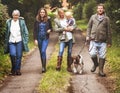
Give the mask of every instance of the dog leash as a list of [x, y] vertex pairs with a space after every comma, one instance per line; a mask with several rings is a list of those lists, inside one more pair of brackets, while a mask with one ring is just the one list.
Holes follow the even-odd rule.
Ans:
[[79, 52], [79, 55], [83, 50], [84, 48], [87, 43], [86, 41]]

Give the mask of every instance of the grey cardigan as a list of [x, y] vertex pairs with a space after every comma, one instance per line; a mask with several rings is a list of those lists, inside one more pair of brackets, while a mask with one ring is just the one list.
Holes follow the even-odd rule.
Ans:
[[[67, 42], [68, 40], [68, 39], [67, 37], [64, 41], [60, 41], [62, 37], [62, 34], [65, 29], [65, 28], [62, 27], [60, 23], [60, 19], [59, 18], [55, 18], [54, 20], [55, 24], [54, 31], [58, 33], [59, 37], [59, 39], [58, 37], [59, 42]], [[73, 27], [73, 31], [71, 31], [72, 33], [73, 44], [75, 41], [75, 39], [73, 33], [76, 27], [76, 24], [74, 24]]]
[[110, 23], [109, 18], [105, 15], [102, 21], [100, 21], [98, 20], [98, 16], [99, 15], [95, 14], [93, 15], [92, 15], [89, 21], [87, 31], [87, 37], [91, 40], [100, 41], [101, 42], [105, 42], [109, 44], [111, 44], [112, 43], [111, 36]]

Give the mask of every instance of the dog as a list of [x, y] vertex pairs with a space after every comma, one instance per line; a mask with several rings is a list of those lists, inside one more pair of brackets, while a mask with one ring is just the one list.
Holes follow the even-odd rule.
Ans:
[[72, 61], [71, 68], [73, 73], [76, 74], [83, 74], [84, 63], [83, 62], [83, 57], [80, 55], [76, 55], [78, 56], [74, 56], [72, 57]]

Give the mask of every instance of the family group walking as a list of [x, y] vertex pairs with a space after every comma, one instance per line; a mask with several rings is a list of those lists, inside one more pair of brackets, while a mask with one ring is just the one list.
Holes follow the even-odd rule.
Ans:
[[[75, 19], [73, 18], [72, 13], [68, 11], [66, 12], [65, 13], [63, 9], [58, 9], [58, 14], [56, 18], [54, 19], [54, 23], [55, 25], [53, 29], [52, 25], [51, 20], [47, 13], [46, 9], [44, 8], [42, 8], [38, 10], [38, 11], [34, 25], [34, 32], [33, 30], [34, 41], [35, 45], [37, 45], [39, 49], [40, 56], [42, 65], [42, 73], [45, 73], [46, 71], [46, 50], [49, 43], [49, 35], [52, 31], [56, 31], [54, 32], [58, 33], [59, 45], [59, 50], [57, 58], [57, 62], [56, 70], [59, 71], [61, 70], [62, 61], [63, 51], [64, 53], [64, 48], [68, 47], [67, 54], [67, 71], [71, 72], [72, 71], [71, 69], [72, 59], [71, 59], [73, 43], [75, 42], [74, 36], [73, 34], [77, 26], [76, 25]], [[91, 72], [94, 72], [99, 65], [99, 75], [101, 76], [105, 76], [105, 73], [103, 72], [104, 64], [105, 64], [106, 52], [107, 44], [110, 48], [111, 44], [111, 35], [109, 18], [107, 17], [105, 13], [105, 9], [103, 4], [99, 4], [97, 7], [97, 13], [91, 16], [90, 20], [89, 21], [87, 30], [86, 41], [90, 44], [89, 47], [89, 51], [91, 58], [93, 62], [93, 66], [91, 70]], [[12, 13], [13, 18], [8, 19], [6, 23], [5, 43], [5, 53], [9, 53], [11, 61], [11, 66], [12, 64], [11, 71], [10, 75], [21, 75], [21, 70], [20, 72], [21, 66], [22, 52], [24, 51], [28, 52], [29, 51], [28, 46], [28, 39], [29, 33], [28, 35], [28, 30], [25, 23], [24, 18], [20, 17], [20, 13], [19, 10], [14, 10]]]

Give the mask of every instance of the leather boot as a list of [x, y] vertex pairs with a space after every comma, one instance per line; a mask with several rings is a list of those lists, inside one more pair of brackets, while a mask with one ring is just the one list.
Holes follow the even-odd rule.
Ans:
[[67, 57], [67, 70], [68, 72], [72, 72], [71, 66], [72, 62], [72, 61], [71, 57]]
[[104, 77], [107, 75], [103, 72], [104, 65], [105, 63], [105, 59], [101, 59], [100, 57], [99, 62], [99, 76]]
[[16, 75], [20, 76], [22, 74], [19, 69], [18, 71], [17, 69], [16, 74]]
[[93, 64], [94, 64], [91, 70], [91, 72], [95, 72], [98, 65], [98, 61], [97, 57], [93, 57], [95, 58], [92, 58]]
[[56, 70], [59, 71], [61, 70], [62, 58], [61, 56], [58, 56], [57, 63]]
[[11, 62], [11, 73], [8, 75], [16, 75], [15, 67], [16, 63], [16, 57], [14, 56], [10, 56]]
[[46, 59], [42, 59], [42, 73], [45, 73], [46, 71]]

